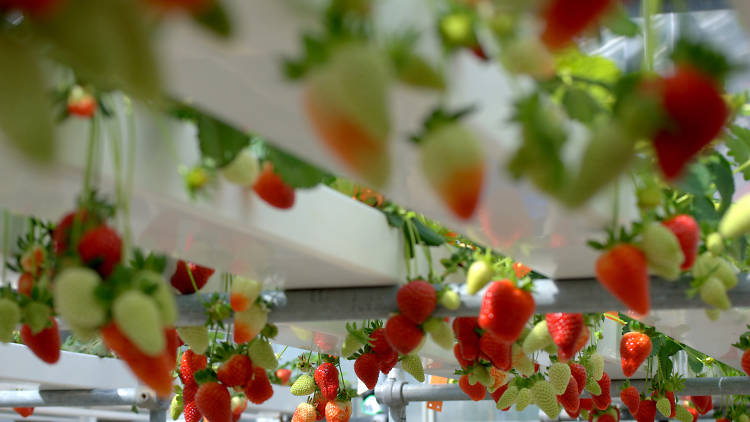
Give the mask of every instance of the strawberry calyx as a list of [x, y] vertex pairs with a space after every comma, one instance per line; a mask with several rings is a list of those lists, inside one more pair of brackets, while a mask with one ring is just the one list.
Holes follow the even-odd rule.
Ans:
[[738, 69], [738, 65], [729, 62], [725, 55], [709, 46], [708, 44], [686, 38], [679, 39], [675, 46], [671, 57], [677, 66], [690, 66], [709, 76], [715, 80], [717, 84], [722, 85], [730, 73]]
[[409, 137], [409, 140], [417, 144], [421, 144], [431, 132], [444, 125], [456, 123], [473, 112], [476, 108], [476, 106], [472, 105], [453, 111], [449, 111], [441, 106], [435, 108], [428, 114], [423, 123], [422, 128], [419, 132]]
[[195, 380], [198, 385], [214, 382], [218, 382], [217, 373], [212, 369], [207, 368], [195, 372], [193, 375]]

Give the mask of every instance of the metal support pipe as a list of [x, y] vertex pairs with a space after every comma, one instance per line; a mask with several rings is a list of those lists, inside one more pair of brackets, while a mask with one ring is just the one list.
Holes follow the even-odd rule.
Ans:
[[[412, 384], [390, 381], [390, 377], [386, 382], [375, 387], [375, 395], [379, 402], [387, 405], [392, 408], [404, 407], [410, 402], [437, 401], [464, 401], [470, 399], [460, 388], [457, 384], [434, 385], [424, 384]], [[742, 376], [737, 377], [703, 378], [692, 378], [686, 380], [684, 389], [678, 393], [681, 395], [750, 395], [750, 378]], [[624, 381], [623, 380], [612, 381], [611, 390], [613, 397], [617, 396], [620, 387]], [[643, 387], [643, 380], [631, 380], [631, 384], [640, 389]], [[484, 400], [493, 399], [488, 393]]]
[[120, 406], [134, 406], [148, 409], [165, 410], [165, 401], [160, 400], [149, 390], [137, 388], [122, 388], [120, 389], [61, 390], [40, 390], [0, 391], [0, 407], [47, 407], [54, 406], [77, 407]]
[[[326, 320], [354, 320], [387, 318], [390, 313], [397, 311], [395, 297], [398, 286], [360, 287], [325, 289], [311, 289], [264, 292], [264, 297], [271, 303], [272, 311], [269, 315], [269, 322], [292, 322]], [[566, 312], [602, 312], [624, 308], [620, 302], [600, 285], [595, 278], [557, 280], [535, 280], [533, 293], [537, 313]], [[685, 282], [667, 282], [653, 276], [651, 286], [651, 302], [653, 310], [689, 309], [704, 308], [704, 303], [697, 297], [688, 299], [684, 292]], [[177, 296], [180, 317], [177, 326], [202, 325], [205, 321], [204, 310], [197, 295]], [[440, 307], [435, 310], [434, 316], [476, 316], [481, 305], [482, 295], [467, 295], [462, 285], [460, 289], [461, 305], [456, 311]], [[728, 293], [733, 303], [750, 303], [750, 281], [747, 274], [739, 274], [740, 283]]]

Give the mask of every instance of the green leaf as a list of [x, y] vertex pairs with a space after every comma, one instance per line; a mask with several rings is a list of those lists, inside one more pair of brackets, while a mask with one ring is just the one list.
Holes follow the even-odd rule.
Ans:
[[428, 227], [417, 219], [412, 219], [413, 222], [420, 240], [424, 244], [428, 246], [439, 246], [445, 243], [445, 239], [440, 235]]
[[32, 48], [27, 45], [23, 45], [0, 33], [0, 91], [3, 97], [0, 103], [0, 129], [16, 147], [31, 157], [40, 160], [50, 159], [54, 150], [51, 106], [48, 98], [44, 80]]
[[685, 175], [682, 180], [678, 184], [678, 188], [682, 191], [696, 196], [704, 196], [710, 189], [712, 181], [712, 176], [707, 166], [701, 162], [695, 162], [689, 166]]
[[703, 369], [703, 363], [692, 355], [688, 355], [688, 364], [690, 368], [694, 373], [699, 374]]
[[230, 163], [240, 151], [249, 145], [251, 139], [249, 135], [240, 131], [229, 125], [204, 114], [198, 113], [196, 122], [198, 129], [199, 146], [203, 159], [209, 158], [215, 161], [216, 166], [220, 168]]
[[723, 215], [724, 213], [731, 204], [735, 189], [733, 172], [729, 163], [723, 156], [717, 153], [712, 156], [708, 164], [708, 169], [714, 177], [714, 183], [721, 199], [721, 203], [718, 212], [719, 216]]
[[289, 185], [294, 188], [311, 188], [330, 179], [332, 176], [318, 168], [312, 165], [308, 164], [281, 150], [270, 145], [266, 144], [266, 158], [273, 163], [274, 171]]
[[213, 1], [211, 8], [199, 14], [194, 16], [194, 20], [199, 24], [218, 36], [225, 38], [232, 36], [232, 25], [228, 14], [220, 1]]
[[640, 34], [641, 30], [638, 24], [633, 21], [628, 15], [623, 7], [619, 6], [609, 16], [605, 23], [606, 27], [615, 34], [627, 37], [634, 37]]
[[[726, 133], [724, 141], [728, 149], [728, 154], [734, 161], [735, 166], [740, 166], [749, 161], [750, 161], [750, 129], [745, 128], [737, 125], [732, 125]], [[742, 171], [742, 174], [745, 180], [750, 180], [750, 166], [746, 166]]]
[[722, 83], [731, 71], [736, 70], [734, 65], [729, 62], [722, 52], [716, 50], [711, 46], [704, 42], [682, 38], [677, 43], [674, 48], [672, 55], [672, 60], [676, 63], [686, 63], [696, 67]]
[[584, 123], [588, 123], [592, 122], [595, 116], [604, 110], [597, 100], [592, 97], [587, 91], [579, 88], [571, 88], [566, 90], [563, 95], [562, 102], [568, 115], [572, 118], [580, 121]]
[[58, 12], [49, 18], [35, 22], [33, 30], [46, 42], [52, 45], [50, 50], [54, 57], [72, 67], [83, 80], [91, 81], [101, 89], [121, 89], [134, 96], [143, 99], [156, 99], [161, 93], [161, 82], [144, 7], [140, 2], [129, 0], [67, 0]]

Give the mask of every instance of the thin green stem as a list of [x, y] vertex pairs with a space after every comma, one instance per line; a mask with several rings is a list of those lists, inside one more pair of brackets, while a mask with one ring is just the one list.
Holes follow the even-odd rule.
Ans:
[[3, 209], [3, 252], [2, 267], [1, 274], [2, 280], [0, 280], [0, 285], [2, 285], [7, 281], [6, 276], [6, 259], [8, 258], [9, 248], [9, 242], [10, 238], [9, 231], [9, 213], [7, 209]]
[[91, 181], [93, 164], [95, 152], [95, 148], [97, 137], [97, 120], [92, 117], [90, 124], [89, 138], [87, 147], [83, 184], [83, 195], [88, 195], [91, 188]]

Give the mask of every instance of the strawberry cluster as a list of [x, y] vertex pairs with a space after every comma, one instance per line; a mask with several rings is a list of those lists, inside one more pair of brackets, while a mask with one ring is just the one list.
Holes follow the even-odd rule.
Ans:
[[[323, 360], [314, 369], [310, 364], [308, 358], [303, 355], [299, 360], [298, 366], [303, 373], [291, 386], [290, 391], [293, 395], [302, 396], [309, 396], [306, 402], [301, 403], [296, 409], [292, 420], [296, 422], [310, 422], [322, 420], [341, 422], [348, 422], [352, 414], [351, 399], [351, 392], [347, 389], [343, 379], [339, 379], [340, 374], [337, 368], [338, 358], [330, 355], [319, 355]], [[313, 376], [308, 375], [309, 371], [313, 371]], [[355, 362], [355, 372], [357, 366]]]

